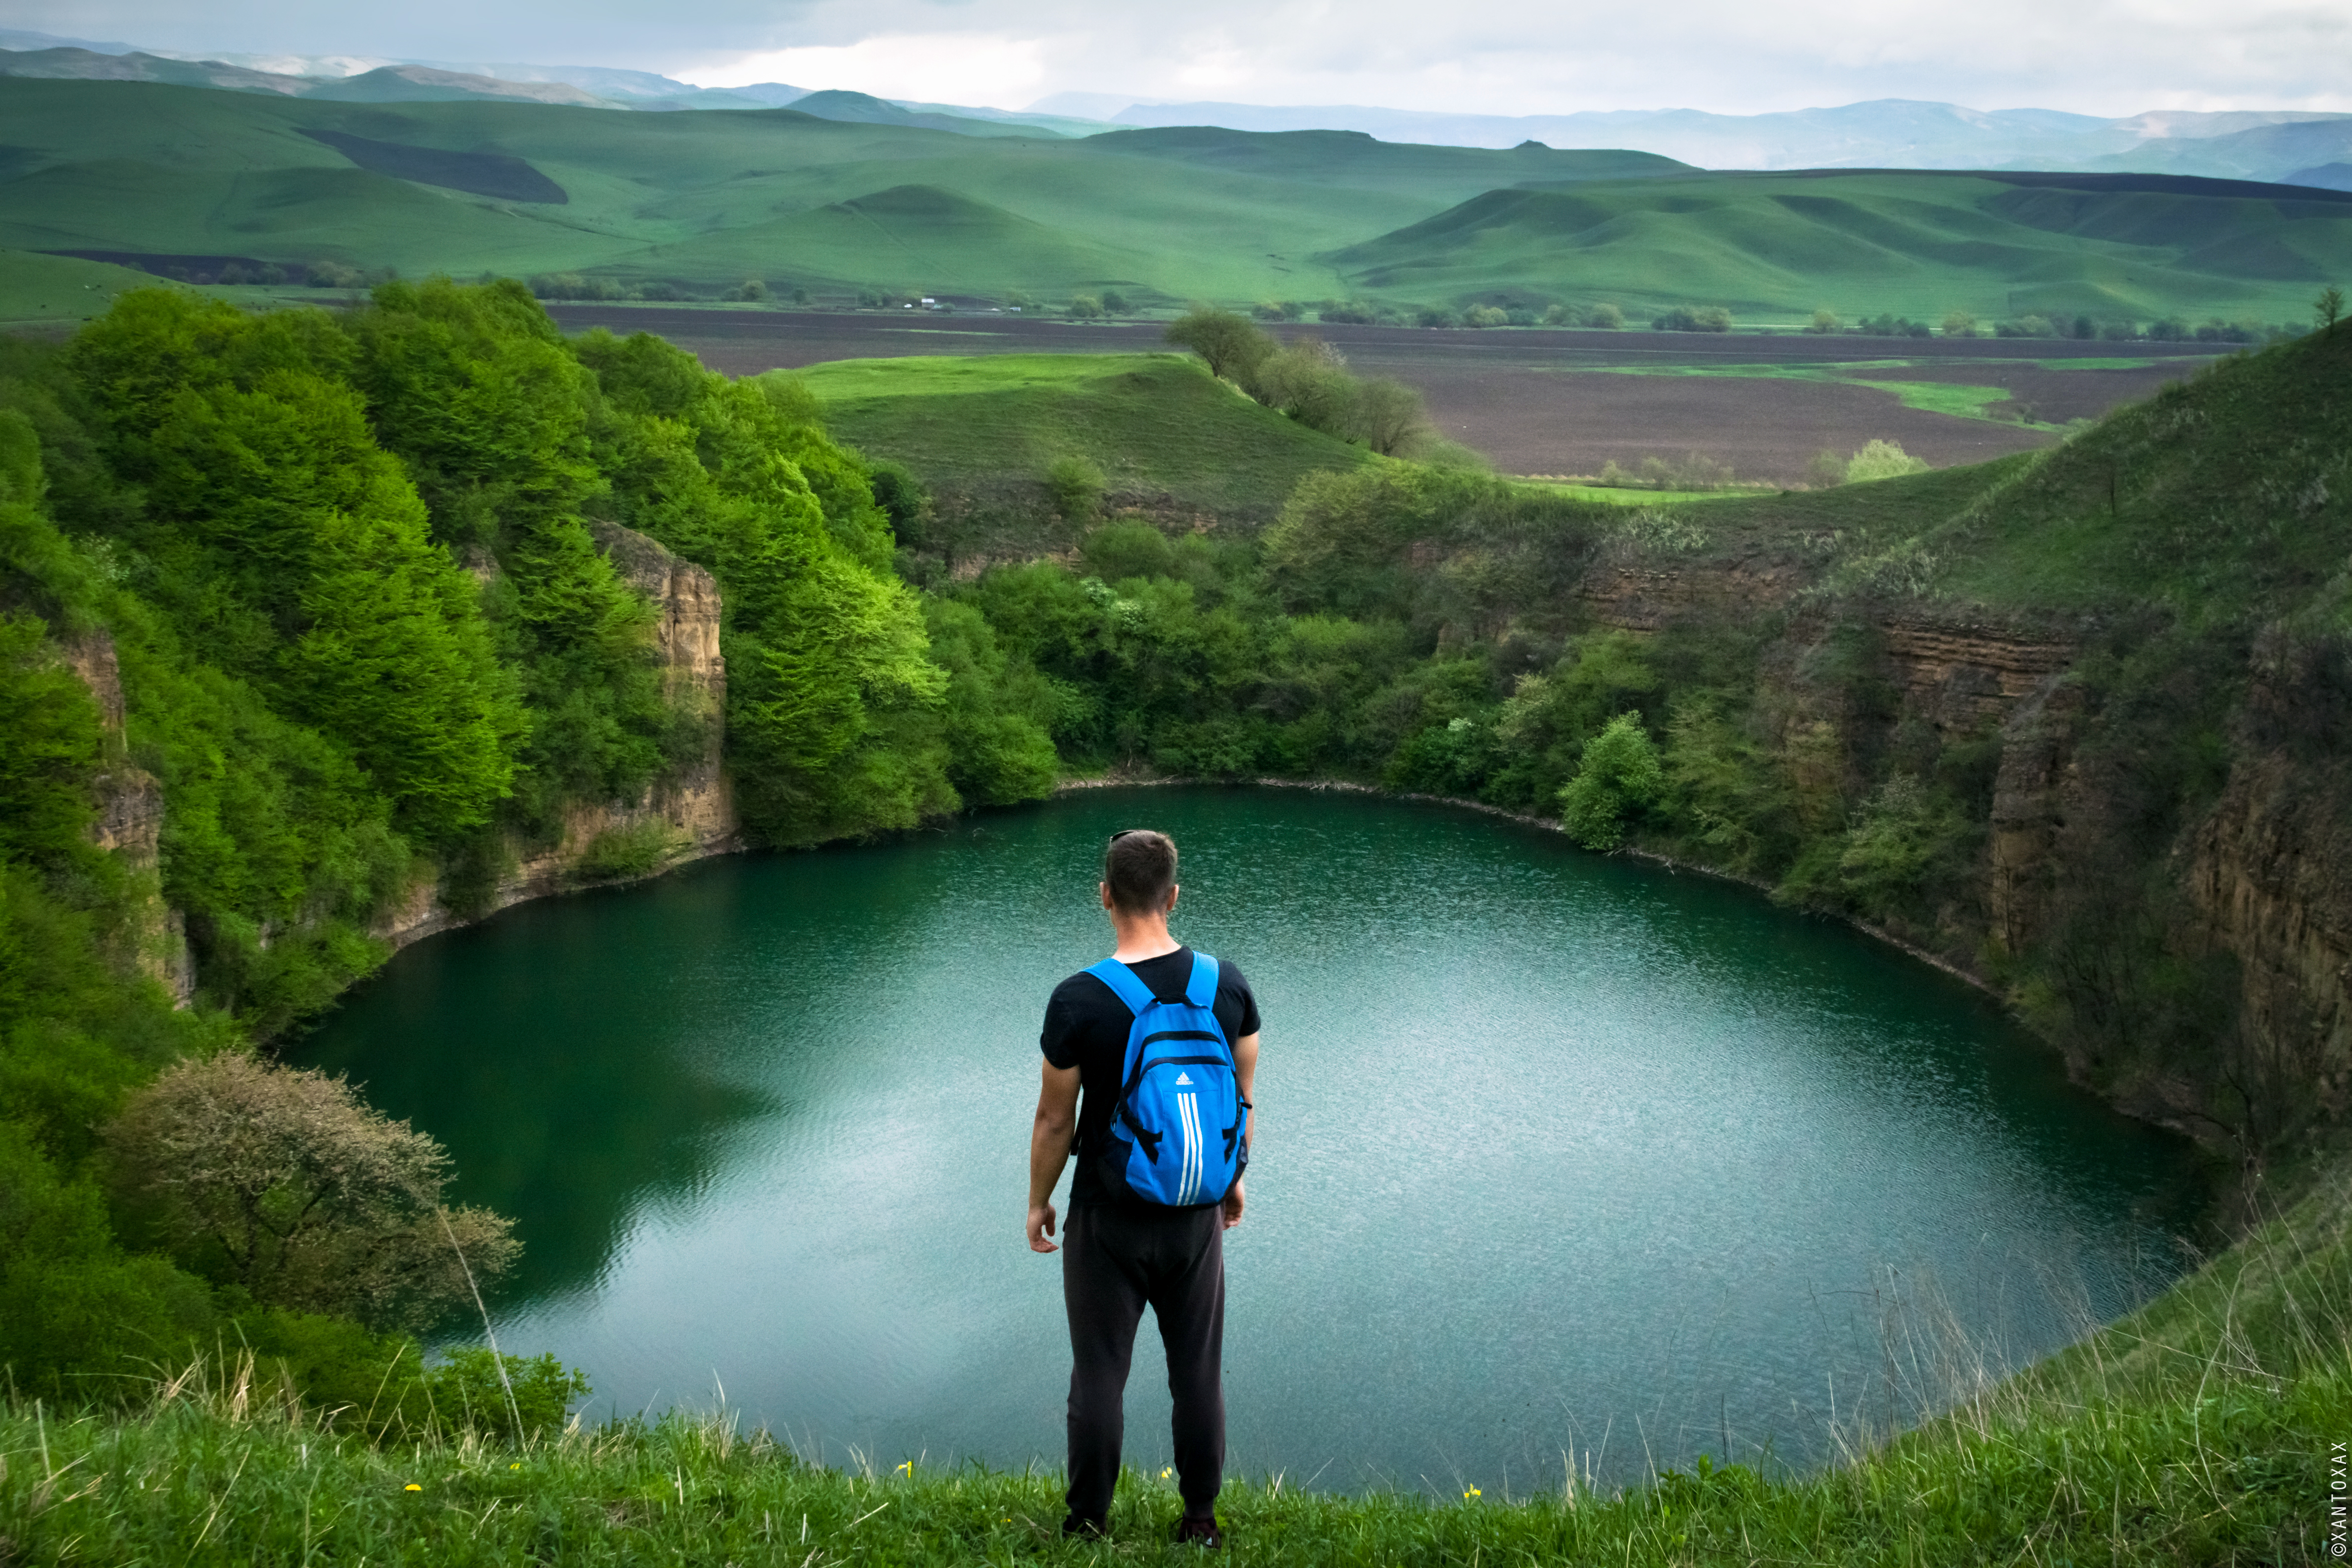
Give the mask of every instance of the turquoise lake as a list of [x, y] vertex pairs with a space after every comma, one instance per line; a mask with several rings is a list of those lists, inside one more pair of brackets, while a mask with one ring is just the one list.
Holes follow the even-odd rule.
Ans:
[[[1615, 1481], [1705, 1453], [1804, 1466], [1832, 1452], [1832, 1422], [1885, 1424], [2118, 1315], [2179, 1274], [2203, 1194], [2189, 1146], [2070, 1089], [2053, 1057], [1966, 985], [1834, 922], [1790, 913], [1740, 886], [1575, 849], [1559, 835], [1459, 809], [1293, 789], [1095, 789], [875, 845], [710, 860], [645, 885], [528, 904], [405, 951], [290, 1055], [361, 1080], [374, 1103], [440, 1138], [458, 1163], [455, 1196], [514, 1215], [526, 1253], [491, 1306], [503, 1347], [554, 1353], [592, 1376], [592, 1416], [720, 1402], [829, 1463], [1059, 1463], [1068, 1363], [1056, 1259], [1027, 1252], [1022, 1225], [1042, 1005], [1055, 983], [1109, 951], [1093, 886], [1108, 834], [1139, 825], [1173, 833], [1183, 855], [1177, 935], [1242, 967], [1265, 1014], [1247, 1220], [1227, 1237], [1230, 1468], [1329, 1489], [1525, 1490], [1559, 1484], [1563, 1464]], [[1129, 1460], [1157, 1468], [1169, 1447], [1158, 1341], [1146, 1321], [1129, 1396]]]

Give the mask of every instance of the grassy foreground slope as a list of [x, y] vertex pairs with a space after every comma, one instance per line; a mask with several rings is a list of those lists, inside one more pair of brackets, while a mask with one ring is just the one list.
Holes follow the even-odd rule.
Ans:
[[867, 286], [985, 298], [1117, 289], [1141, 301], [1334, 300], [1362, 292], [1406, 306], [1479, 301], [1709, 305], [1793, 320], [1822, 304], [1934, 317], [1957, 307], [1987, 317], [2037, 311], [2294, 317], [2346, 253], [2352, 206], [2313, 195], [2265, 199], [2159, 175], [2172, 189], [2044, 187], [1930, 173], [1717, 175], [1633, 153], [1408, 147], [1351, 133], [1138, 130], [1074, 140], [1041, 134], [976, 138], [919, 126], [824, 121], [791, 110], [654, 114], [502, 102], [341, 103], [144, 83], [5, 79], [0, 93], [0, 248], [224, 257], [467, 275], [574, 272], [711, 293], [755, 276], [838, 294]]
[[[2347, 1192], [2336, 1186], [2315, 1194], [2146, 1308], [2061, 1356], [1888, 1443], [1855, 1426], [1850, 1461], [1806, 1478], [1738, 1466], [1666, 1474], [1628, 1493], [1595, 1495], [1570, 1485], [1515, 1498], [1322, 1495], [1272, 1478], [1229, 1483], [1220, 1505], [1235, 1562], [1381, 1564], [1499, 1561], [1668, 1564], [2124, 1563], [2274, 1564], [2319, 1561], [2329, 1551], [2329, 1447], [2352, 1422]], [[724, 1415], [608, 1426], [518, 1447], [474, 1437], [385, 1449], [341, 1436], [233, 1361], [167, 1386], [131, 1417], [56, 1418], [19, 1399], [0, 1411], [0, 1536], [26, 1559], [233, 1564], [268, 1559], [430, 1564], [688, 1561], [748, 1564], [1197, 1561], [1165, 1540], [1180, 1505], [1170, 1481], [1131, 1472], [1122, 1479], [1107, 1544], [1060, 1542], [1060, 1482], [1051, 1475], [901, 1467], [879, 1475], [816, 1468]], [[1890, 1340], [1890, 1365], [1920, 1347]]]
[[1962, 310], [1990, 320], [2058, 310], [2144, 320], [2183, 312], [2253, 310], [2294, 319], [2317, 286], [2335, 281], [2352, 258], [2352, 194], [2274, 187], [2275, 195], [2161, 176], [2086, 175], [2077, 189], [2049, 174], [2028, 186], [1992, 174], [1866, 171], [1783, 174], [1720, 173], [1564, 189], [1495, 190], [1414, 226], [1339, 251], [1331, 259], [1364, 290], [1444, 295], [1517, 293], [1533, 297], [1656, 299], [1661, 257], [1674, 255], [1674, 291], [1747, 312], [1781, 312], [1824, 303], [1846, 311]]

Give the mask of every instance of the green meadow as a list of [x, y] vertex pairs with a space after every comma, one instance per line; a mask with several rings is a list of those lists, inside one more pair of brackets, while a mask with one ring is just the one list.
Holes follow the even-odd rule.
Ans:
[[1634, 317], [1675, 306], [1725, 306], [1738, 322], [1801, 320], [1816, 308], [1999, 318], [2038, 312], [2295, 321], [2352, 249], [2352, 199], [2277, 198], [2155, 175], [2078, 190], [1940, 173], [1715, 174], [1639, 153], [1402, 146], [1344, 132], [1254, 133], [1200, 128], [977, 138], [918, 126], [822, 121], [787, 110], [644, 114], [497, 101], [352, 105], [152, 84], [5, 79], [0, 89], [0, 247], [11, 251], [109, 250], [471, 276], [583, 273], [612, 284], [706, 298], [755, 277], [845, 304], [862, 289], [906, 289], [986, 302], [1116, 289], [1147, 309], [1192, 300], [1368, 301], [1402, 310], [1616, 302]]

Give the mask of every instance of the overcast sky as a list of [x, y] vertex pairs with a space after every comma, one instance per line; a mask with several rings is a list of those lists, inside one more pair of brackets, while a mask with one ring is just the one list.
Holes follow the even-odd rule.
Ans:
[[710, 86], [774, 80], [915, 99], [1019, 108], [1053, 93], [1087, 90], [1143, 100], [1366, 105], [1512, 114], [1672, 106], [1749, 113], [1891, 97], [2118, 115], [2151, 109], [2305, 108], [2352, 111], [2352, 0], [1656, 0], [1644, 5], [1355, 0], [699, 0], [681, 5], [623, 0], [412, 0], [392, 5], [290, 5], [277, 0], [10, 0], [9, 26], [194, 52], [279, 52], [616, 66], [655, 70]]

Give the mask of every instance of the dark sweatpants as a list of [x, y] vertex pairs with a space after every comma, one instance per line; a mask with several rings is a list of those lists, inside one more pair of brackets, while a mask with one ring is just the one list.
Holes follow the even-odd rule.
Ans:
[[1122, 1398], [1139, 1318], [1147, 1302], [1152, 1308], [1165, 1345], [1171, 1396], [1173, 1454], [1187, 1516], [1210, 1516], [1222, 1484], [1224, 1436], [1222, 1363], [1223, 1288], [1221, 1210], [1216, 1205], [1182, 1209], [1118, 1205], [1074, 1208], [1065, 1226], [1062, 1275], [1074, 1359], [1067, 1413], [1070, 1515], [1099, 1523], [1108, 1518], [1120, 1462], [1123, 1425]]

